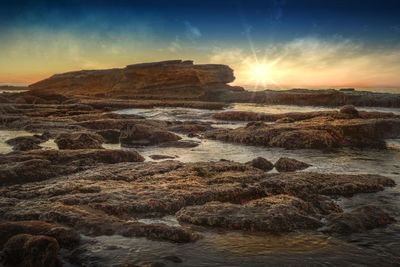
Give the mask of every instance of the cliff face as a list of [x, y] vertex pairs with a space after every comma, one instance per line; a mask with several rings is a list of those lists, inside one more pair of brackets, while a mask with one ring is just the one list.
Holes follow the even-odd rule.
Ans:
[[160, 62], [129, 65], [122, 69], [92, 70], [85, 70], [54, 75], [47, 79], [38, 82], [29, 86], [32, 90], [45, 93], [59, 93], [65, 95], [79, 95], [139, 98], [178, 98], [193, 99], [198, 98], [214, 90], [235, 89], [227, 84], [235, 80], [232, 69], [225, 65], [210, 64], [204, 65], [194, 65], [192, 61], [173, 60]]

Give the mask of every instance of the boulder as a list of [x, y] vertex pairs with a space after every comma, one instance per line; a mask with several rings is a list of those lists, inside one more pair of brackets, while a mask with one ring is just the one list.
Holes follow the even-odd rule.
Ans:
[[300, 170], [303, 170], [311, 166], [309, 164], [290, 158], [283, 157], [279, 159], [274, 165], [277, 171], [282, 172], [292, 172]]
[[166, 142], [178, 141], [182, 138], [173, 133], [157, 127], [143, 125], [133, 124], [134, 125], [129, 125], [125, 128], [121, 130], [120, 141], [122, 146], [145, 146], [158, 144]]
[[10, 264], [15, 266], [28, 267], [62, 267], [61, 263], [58, 258], [59, 246], [57, 240], [51, 237], [47, 236], [39, 235], [20, 234], [12, 237], [8, 240], [4, 247], [3, 251], [3, 255], [4, 261], [6, 265]]
[[258, 157], [246, 163], [247, 164], [259, 169], [263, 170], [264, 171], [269, 171], [273, 169], [275, 165], [266, 159], [261, 157]]
[[37, 149], [41, 149], [42, 148], [38, 145], [44, 141], [40, 139], [33, 136], [20, 136], [22, 137], [18, 137], [11, 139], [7, 140], [6, 143], [12, 146], [13, 146], [13, 150], [25, 151]]
[[118, 144], [120, 140], [120, 130], [116, 129], [107, 129], [103, 130], [96, 131], [96, 133], [101, 136], [102, 136], [106, 143], [114, 144]]
[[330, 233], [349, 234], [359, 232], [364, 232], [376, 228], [385, 226], [395, 222], [395, 219], [380, 208], [372, 205], [367, 205], [365, 206], [358, 207], [349, 212], [340, 213], [331, 215], [327, 217], [327, 225], [322, 230], [322, 231]]
[[158, 154], [154, 155], [150, 155], [149, 157], [154, 160], [170, 159], [173, 159], [177, 157], [175, 156], [161, 155], [157, 155]]
[[341, 107], [339, 111], [342, 115], [343, 114], [354, 116], [357, 117], [359, 114], [358, 110], [352, 105], [346, 105], [342, 107]]
[[80, 236], [75, 230], [56, 224], [43, 221], [32, 220], [32, 221], [26, 220], [28, 221], [6, 221], [0, 222], [0, 248], [2, 248], [7, 241], [12, 237], [20, 234], [39, 235], [43, 235], [55, 238], [61, 247], [68, 248], [72, 248], [78, 245], [80, 241]]
[[42, 148], [38, 145], [48, 140], [49, 138], [49, 133], [45, 132], [47, 133], [45, 133], [41, 135], [36, 134], [32, 136], [22, 136], [10, 139], [5, 142], [13, 147], [13, 150], [26, 151], [36, 149], [40, 149]]
[[158, 146], [163, 147], [168, 147], [185, 148], [191, 148], [196, 147], [200, 145], [200, 142], [193, 141], [189, 140], [181, 140], [179, 141], [171, 141], [163, 143]]
[[57, 145], [59, 149], [103, 149], [102, 144], [104, 140], [101, 135], [90, 133], [63, 133], [65, 134], [60, 134], [54, 141]]

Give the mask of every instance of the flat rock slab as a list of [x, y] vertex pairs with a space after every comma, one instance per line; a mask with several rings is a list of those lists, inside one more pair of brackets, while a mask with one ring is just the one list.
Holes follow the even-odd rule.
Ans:
[[62, 175], [78, 172], [92, 167], [98, 164], [114, 164], [120, 162], [136, 162], [144, 161], [144, 158], [138, 153], [134, 151], [110, 150], [102, 149], [82, 149], [78, 150], [36, 150], [24, 152], [15, 152], [4, 155], [0, 153], [0, 185], [25, 183], [44, 180]]

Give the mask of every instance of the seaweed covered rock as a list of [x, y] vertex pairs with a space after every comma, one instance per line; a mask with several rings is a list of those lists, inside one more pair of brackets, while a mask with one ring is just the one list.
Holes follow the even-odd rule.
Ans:
[[151, 126], [139, 125], [135, 125], [131, 124], [133, 125], [128, 125], [126, 129], [121, 130], [120, 141], [122, 146], [143, 146], [159, 144], [161, 143], [177, 141], [181, 139], [178, 135], [163, 129]]
[[6, 221], [0, 222], [0, 248], [12, 237], [20, 234], [39, 235], [49, 236], [55, 238], [61, 247], [71, 248], [77, 246], [80, 241], [80, 236], [74, 229], [65, 227], [61, 225], [47, 222], [43, 221], [33, 220], [28, 220], [24, 221]]
[[19, 234], [10, 238], [4, 246], [3, 253], [3, 260], [6, 265], [11, 265], [25, 267], [62, 267], [61, 263], [58, 258], [59, 246], [57, 240], [51, 237], [47, 236], [39, 235]]
[[266, 159], [261, 157], [257, 157], [250, 161], [245, 164], [250, 165], [256, 168], [260, 169], [264, 171], [269, 171], [273, 169], [274, 168], [274, 164], [271, 163], [271, 162]]
[[359, 116], [359, 113], [357, 109], [352, 105], [346, 105], [342, 107], [341, 107], [339, 111], [342, 114], [350, 115], [355, 117]]
[[41, 149], [42, 148], [38, 145], [48, 140], [49, 138], [48, 134], [47, 133], [40, 135], [36, 134], [32, 136], [22, 136], [10, 139], [5, 142], [13, 147], [13, 150], [21, 151], [25, 151], [37, 149]]
[[296, 197], [285, 195], [274, 196], [262, 198], [248, 202], [242, 205], [228, 203], [214, 202], [210, 202], [200, 206], [195, 206], [185, 207], [176, 214], [177, 218], [180, 222], [186, 222], [194, 224], [239, 230], [256, 231], [261, 231], [275, 233], [287, 232], [302, 229], [316, 229], [322, 225], [312, 205]]
[[277, 171], [282, 172], [292, 172], [306, 169], [312, 165], [310, 165], [308, 164], [297, 160], [295, 159], [284, 157], [283, 157], [279, 159], [274, 165]]
[[380, 148], [382, 149], [386, 147], [385, 138], [397, 138], [400, 134], [400, 119], [397, 117], [388, 117], [375, 114], [369, 114], [364, 118], [340, 118], [328, 116], [316, 117], [311, 119], [290, 123], [283, 123], [267, 124], [260, 122], [252, 122], [243, 127], [232, 129], [217, 129], [208, 131], [203, 134], [206, 138], [242, 144], [272, 147], [280, 147], [290, 149], [321, 149], [325, 150], [343, 147], [372, 148]]
[[110, 150], [104, 149], [82, 149], [78, 150], [35, 150], [23, 152], [16, 152], [3, 155], [0, 154], [0, 185], [25, 183], [44, 180], [64, 174], [69, 174], [87, 169], [101, 163], [108, 164], [114, 164], [120, 162], [139, 162], [144, 161], [143, 157], [135, 151]]
[[59, 149], [102, 149], [103, 138], [100, 135], [91, 133], [87, 133], [83, 132], [85, 133], [67, 133], [61, 134], [56, 138], [54, 142], [56, 143]]
[[326, 218], [328, 222], [326, 226], [323, 230], [324, 232], [344, 234], [356, 233], [357, 232], [362, 232], [376, 228], [385, 226], [394, 222], [395, 222], [395, 219], [380, 208], [375, 206], [369, 205], [358, 207], [349, 212], [340, 213], [331, 215]]

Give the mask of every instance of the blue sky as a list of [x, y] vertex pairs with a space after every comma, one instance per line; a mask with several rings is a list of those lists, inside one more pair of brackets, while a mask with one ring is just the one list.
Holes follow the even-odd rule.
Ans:
[[[267, 79], [283, 85], [308, 85], [302, 81], [287, 77], [313, 71], [310, 66], [314, 60], [319, 62], [317, 69], [327, 76], [337, 73], [343, 64], [343, 55], [359, 63], [339, 75], [343, 82], [319, 80], [321, 86], [355, 84], [377, 86], [396, 86], [400, 83], [392, 73], [400, 68], [392, 59], [398, 55], [400, 44], [400, 1], [387, 0], [375, 1], [338, 0], [334, 1], [299, 0], [231, 1], [156, 1], [152, 0], [142, 1], [28, 1], [0, 1], [0, 56], [4, 59], [0, 66], [0, 82], [28, 83], [54, 73], [77, 69], [115, 67], [137, 62], [175, 58], [192, 59], [200, 63], [210, 63], [215, 60], [232, 65], [238, 72], [239, 82], [245, 84], [250, 80], [244, 73], [250, 66], [262, 61], [267, 67], [274, 62], [274, 76]], [[371, 83], [369, 65], [377, 56], [381, 63], [374, 71], [374, 75], [383, 65], [388, 67], [379, 77], [379, 82]], [[352, 70], [365, 73], [352, 82], [346, 80]], [[327, 69], [330, 63], [335, 69]], [[310, 54], [310, 49], [314, 49], [315, 54]]]

